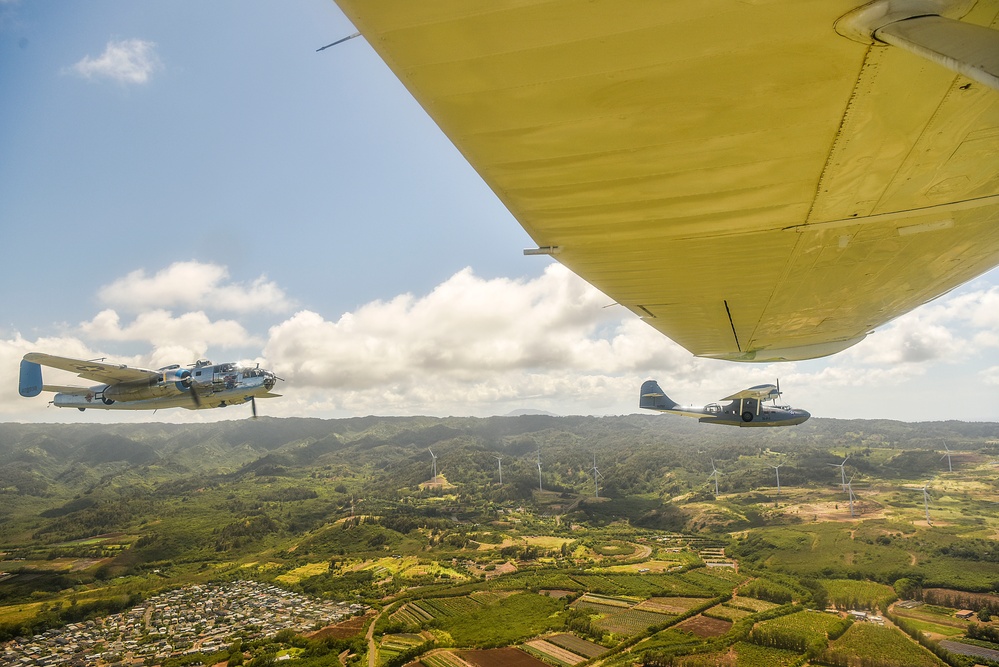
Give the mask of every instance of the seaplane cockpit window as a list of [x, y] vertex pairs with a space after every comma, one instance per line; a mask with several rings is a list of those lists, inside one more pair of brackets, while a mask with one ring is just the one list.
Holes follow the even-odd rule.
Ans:
[[720, 405], [716, 404], [717, 403], [713, 403], [706, 406], [705, 408], [707, 413], [720, 413], [721, 409]]

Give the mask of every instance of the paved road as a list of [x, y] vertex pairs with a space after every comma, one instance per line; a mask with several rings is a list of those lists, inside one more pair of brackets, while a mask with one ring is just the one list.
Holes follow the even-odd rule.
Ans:
[[373, 618], [367, 630], [366, 637], [368, 645], [368, 667], [376, 667], [377, 659], [377, 648], [373, 636], [375, 625], [385, 610], [384, 608], [380, 613]]

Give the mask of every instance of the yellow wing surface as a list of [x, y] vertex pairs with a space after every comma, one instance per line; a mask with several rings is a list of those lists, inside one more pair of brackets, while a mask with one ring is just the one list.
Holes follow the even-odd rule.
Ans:
[[[358, 29], [538, 244], [583, 278], [696, 355], [746, 361], [812, 358], [845, 349], [875, 328], [999, 264], [999, 92], [898, 48], [854, 41], [835, 32], [834, 23], [860, 4], [855, 0], [549, 0], [335, 0]], [[977, 2], [961, 22], [995, 27], [999, 2]]]

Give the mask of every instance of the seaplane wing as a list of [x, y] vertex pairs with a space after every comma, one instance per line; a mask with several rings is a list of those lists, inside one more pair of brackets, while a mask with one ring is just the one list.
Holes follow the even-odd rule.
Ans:
[[741, 391], [721, 399], [724, 401], [746, 399], [753, 399], [759, 401], [763, 401], [778, 397], [780, 393], [775, 385], [769, 384], [755, 386]]
[[[696, 355], [740, 361], [803, 359], [831, 354], [857, 343], [875, 328], [999, 264], [999, 94], [984, 76], [968, 78], [888, 41], [891, 25], [872, 36], [849, 20], [863, 0], [699, 0], [695, 2], [580, 0], [468, 2], [461, 0], [335, 0], [363, 35], [537, 243], [536, 253], [550, 255]], [[890, 15], [873, 23], [933, 13], [988, 42], [980, 53], [993, 54], [997, 3], [939, 0], [928, 10], [915, 0], [892, 0]]]
[[[145, 380], [155, 380], [160, 378], [162, 374], [156, 371], [130, 367], [119, 364], [111, 364], [98, 361], [81, 360], [39, 353], [29, 353], [24, 356], [24, 360], [50, 367], [76, 373], [82, 378], [110, 385], [126, 382], [135, 382]], [[58, 387], [53, 390], [71, 393], [72, 387]]]

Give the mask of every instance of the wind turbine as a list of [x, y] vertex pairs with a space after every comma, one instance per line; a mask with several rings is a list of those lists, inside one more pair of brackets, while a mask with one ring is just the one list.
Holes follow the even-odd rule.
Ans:
[[849, 497], [850, 511], [851, 517], [855, 517], [854, 510], [854, 504], [855, 496], [852, 490], [852, 482], [853, 478], [852, 476], [847, 484], [847, 489], [849, 493]]
[[847, 484], [845, 476], [845, 464], [849, 459], [849, 455], [839, 464], [827, 464], [835, 467], [839, 467], [841, 471], [841, 486], [843, 491], [847, 491]]
[[539, 476], [539, 492], [543, 491], [542, 484], [542, 473], [540, 455], [540, 447], [537, 453], [537, 465]]
[[941, 456], [941, 460], [946, 457], [948, 464], [948, 472], [952, 472], [951, 452], [950, 452], [949, 448], [946, 443], [944, 444], [946, 452], [945, 455]]
[[711, 458], [712, 469], [712, 473], [708, 478], [714, 478], [715, 494], [716, 498], [719, 494], [718, 481], [718, 476], [720, 473], [715, 466], [714, 460]]
[[926, 520], [928, 525], [932, 527], [932, 523], [930, 518], [928, 506], [929, 496], [928, 489], [927, 491], [928, 481], [922, 488], [923, 497], [924, 501], [924, 507]]
[[502, 480], [502, 456], [493, 455], [498, 462], [499, 478], [499, 483], [501, 487], [503, 483]]
[[436, 466], [437, 457], [428, 446], [428, 450], [432, 456], [433, 476], [433, 483], [437, 483], [437, 464]]
[[776, 474], [777, 488], [777, 495], [779, 496], [781, 492], [780, 480], [779, 475], [779, 468], [783, 466], [784, 462], [775, 466], [769, 466], [774, 469]]
[[595, 497], [599, 497], [598, 477], [601, 478], [603, 477], [599, 471], [596, 465], [595, 458], [595, 452], [593, 455], [593, 473], [594, 479]]

